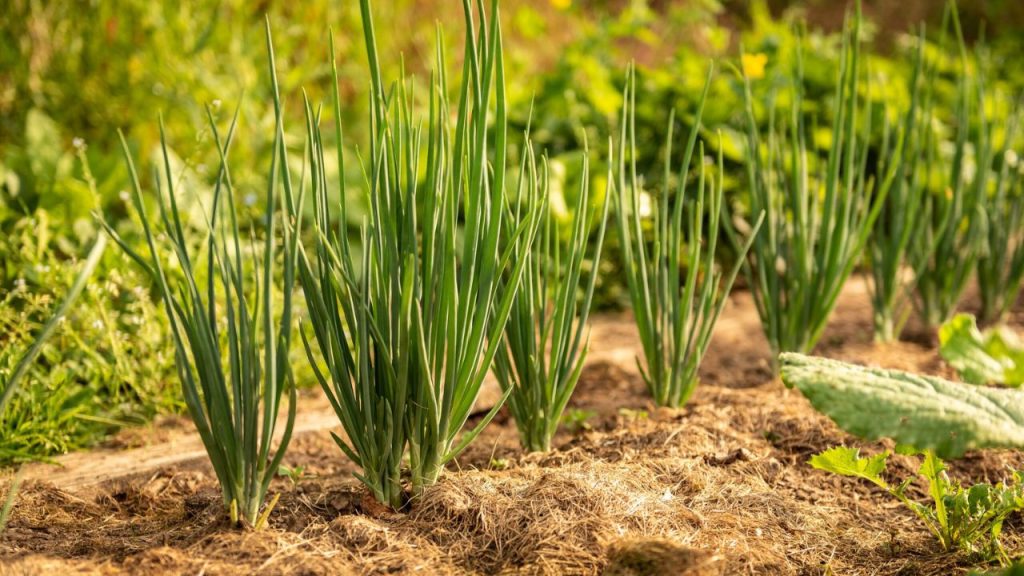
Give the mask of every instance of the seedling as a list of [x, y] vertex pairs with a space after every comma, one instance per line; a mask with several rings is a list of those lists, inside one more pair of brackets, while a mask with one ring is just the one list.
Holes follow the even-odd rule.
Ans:
[[562, 417], [562, 424], [565, 429], [572, 433], [577, 433], [593, 429], [589, 421], [597, 416], [597, 411], [575, 408], [573, 408], [566, 411]]
[[[494, 373], [503, 390], [508, 394], [508, 407], [514, 418], [523, 448], [530, 451], [548, 451], [562, 414], [580, 377], [589, 344], [585, 331], [598, 275], [611, 195], [606, 193], [600, 214], [592, 215], [589, 208], [590, 180], [588, 158], [584, 152], [580, 188], [578, 192], [572, 220], [572, 234], [567, 242], [560, 238], [558, 223], [550, 208], [547, 163], [543, 162], [539, 171], [532, 146], [528, 142], [521, 166], [518, 186], [519, 210], [507, 212], [510, 229], [523, 218], [519, 212], [525, 204], [539, 204], [542, 224], [537, 237], [526, 256], [528, 260], [504, 332], [504, 341], [495, 358]], [[599, 218], [596, 242], [591, 253], [589, 273], [584, 278], [583, 269], [587, 253], [589, 233], [595, 223]]]
[[1015, 471], [1008, 483], [981, 484], [965, 487], [948, 477], [943, 461], [930, 451], [925, 451], [917, 474], [926, 481], [932, 505], [924, 505], [913, 500], [906, 494], [914, 478], [905, 479], [897, 485], [890, 485], [882, 476], [886, 468], [888, 452], [865, 458], [860, 457], [858, 449], [840, 446], [825, 451], [812, 457], [809, 463], [817, 469], [845, 476], [860, 478], [871, 482], [899, 500], [916, 515], [939, 541], [944, 550], [958, 549], [964, 553], [1008, 565], [1011, 560], [999, 541], [1004, 522], [1009, 515], [1024, 508], [1024, 474]]
[[289, 479], [293, 487], [297, 486], [302, 480], [310, 476], [305, 472], [305, 466], [301, 466], [289, 467], [285, 465], [281, 465], [278, 470], [278, 475]]

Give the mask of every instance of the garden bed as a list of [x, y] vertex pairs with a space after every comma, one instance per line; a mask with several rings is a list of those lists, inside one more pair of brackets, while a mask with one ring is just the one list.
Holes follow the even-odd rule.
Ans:
[[[282, 476], [270, 490], [282, 494], [266, 531], [254, 532], [227, 527], [215, 478], [183, 420], [170, 420], [141, 432], [123, 433], [110, 448], [65, 460], [66, 467], [33, 466], [0, 542], [0, 573], [281, 574], [414, 573], [647, 574], [955, 574], [972, 568], [962, 557], [944, 552], [909, 510], [870, 485], [812, 470], [805, 462], [811, 454], [840, 443], [855, 443], [873, 453], [891, 446], [857, 443], [812, 409], [800, 394], [770, 379], [767, 350], [749, 294], [737, 294], [718, 325], [694, 399], [682, 410], [652, 409], [633, 359], [638, 342], [629, 316], [605, 316], [595, 319], [590, 356], [571, 407], [594, 412], [580, 432], [560, 432], [552, 453], [526, 455], [519, 451], [514, 424], [502, 413], [441, 480], [405, 513], [393, 514], [376, 507], [351, 474], [353, 468], [331, 440], [322, 398], [305, 398], [296, 436], [285, 460], [289, 467], [303, 466], [305, 475], [296, 483]], [[852, 279], [817, 352], [830, 357], [951, 377], [926, 333], [911, 326], [908, 342], [883, 347], [872, 344], [870, 307], [862, 278]], [[976, 481], [1001, 479], [1007, 468], [1024, 466], [1024, 457], [1015, 451], [987, 451], [950, 463], [951, 475]], [[1012, 556], [1024, 552], [1024, 535], [1019, 518], [1010, 519], [1003, 541]], [[159, 458], [133, 468], [116, 459], [118, 450], [138, 446]], [[913, 461], [894, 457], [894, 474], [913, 473]]]

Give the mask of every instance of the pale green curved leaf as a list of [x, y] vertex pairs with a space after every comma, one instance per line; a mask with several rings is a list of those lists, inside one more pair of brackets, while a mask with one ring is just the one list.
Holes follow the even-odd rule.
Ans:
[[1004, 327], [998, 327], [981, 332], [976, 325], [975, 318], [968, 314], [959, 314], [942, 325], [939, 331], [941, 356], [954, 367], [964, 380], [976, 384], [994, 384], [1017, 387], [1024, 383], [1024, 346], [1016, 335]]
[[932, 450], [941, 458], [954, 458], [973, 448], [1024, 448], [1024, 392], [1010, 389], [987, 388], [893, 370], [869, 368], [826, 359], [786, 353], [780, 355], [783, 381], [789, 386], [796, 386], [816, 409], [827, 415], [847, 432], [868, 439], [890, 438], [899, 443]]
[[880, 475], [885, 469], [889, 453], [885, 452], [872, 456], [861, 458], [859, 449], [843, 446], [837, 446], [810, 457], [809, 464], [814, 468], [840, 475], [864, 479], [884, 488], [888, 485]]

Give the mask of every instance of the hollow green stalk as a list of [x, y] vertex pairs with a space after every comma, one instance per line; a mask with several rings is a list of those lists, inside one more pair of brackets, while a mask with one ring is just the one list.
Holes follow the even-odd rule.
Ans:
[[931, 208], [925, 201], [928, 191], [929, 149], [936, 136], [933, 126], [933, 88], [936, 68], [927, 64], [925, 57], [925, 36], [923, 30], [919, 37], [913, 69], [909, 81], [910, 101], [908, 107], [900, 112], [903, 120], [894, 130], [886, 119], [878, 162], [879, 189], [886, 197], [870, 236], [868, 253], [871, 277], [870, 289], [875, 339], [881, 342], [889, 342], [897, 340], [912, 310], [913, 296], [920, 270], [927, 262], [934, 247], [923, 243], [925, 238], [924, 229], [932, 219]]
[[[348, 438], [335, 437], [340, 448], [362, 468], [358, 475], [378, 500], [397, 509], [406, 503], [401, 479], [403, 460], [407, 456], [413, 494], [418, 496], [493, 418], [501, 404], [494, 407], [470, 430], [463, 431], [497, 351], [540, 219], [536, 210], [522, 214], [522, 222], [505, 223], [507, 123], [504, 62], [497, 1], [491, 5], [489, 20], [482, 2], [474, 10], [469, 0], [463, 0], [466, 29], [462, 82], [457, 109], [449, 109], [444, 43], [438, 32], [436, 63], [428, 94], [429, 114], [424, 125], [414, 110], [415, 99], [404, 79], [385, 90], [381, 76], [370, 1], [361, 0], [361, 11], [371, 77], [371, 139], [362, 192], [369, 208], [358, 249], [346, 238], [345, 177], [340, 177], [340, 230], [332, 226], [334, 215], [327, 189], [318, 114], [307, 106], [312, 192], [317, 233], [312, 254], [300, 256], [299, 274], [307, 301], [312, 329], [326, 369], [314, 365], [317, 378], [337, 413]], [[335, 80], [335, 131], [339, 141], [339, 165], [345, 167], [341, 152], [340, 101]], [[308, 354], [313, 357], [312, 343], [302, 332]]]
[[[590, 341], [585, 333], [598, 274], [609, 209], [611, 201], [606, 190], [600, 215], [592, 214], [590, 208], [590, 183], [588, 155], [584, 153], [581, 181], [572, 218], [571, 236], [567, 241], [560, 238], [557, 217], [552, 214], [548, 200], [549, 182], [546, 159], [539, 171], [533, 147], [527, 142], [519, 175], [517, 212], [507, 211], [511, 219], [510, 226], [522, 219], [521, 207], [539, 204], [543, 226], [526, 257], [528, 261], [504, 333], [504, 341], [495, 358], [494, 372], [503, 390], [508, 393], [507, 405], [515, 421], [523, 448], [530, 451], [547, 451], [569, 400], [579, 379]], [[583, 270], [588, 250], [590, 232], [595, 224], [595, 216], [599, 217], [597, 238], [591, 253], [589, 274], [584, 279]]]

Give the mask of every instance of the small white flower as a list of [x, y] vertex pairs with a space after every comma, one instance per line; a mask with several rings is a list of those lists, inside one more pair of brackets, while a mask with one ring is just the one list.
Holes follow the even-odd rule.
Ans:
[[92, 323], [92, 327], [97, 330], [102, 329], [104, 325], [102, 321], [102, 320], [97, 319]]
[[75, 137], [72, 141], [73, 147], [78, 151], [84, 151], [86, 148], [86, 144], [84, 139], [80, 137]]
[[16, 289], [21, 290], [25, 289], [26, 287], [26, 280], [23, 278], [17, 278], [15, 281], [15, 285]]
[[645, 192], [641, 192], [639, 198], [639, 214], [641, 218], [648, 218], [652, 216], [652, 203], [650, 195]]
[[244, 198], [244, 204], [247, 206], [251, 206], [255, 205], [257, 199], [256, 195], [252, 193], [247, 193]]
[[211, 103], [211, 105], [214, 110], [218, 110], [221, 106], [221, 100], [219, 99], [214, 99]]
[[127, 190], [121, 190], [119, 193], [119, 197], [122, 201], [126, 203], [130, 201], [130, 196]]

